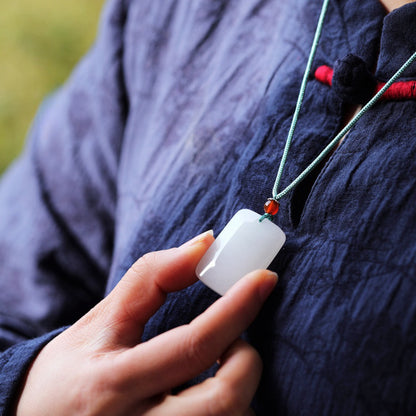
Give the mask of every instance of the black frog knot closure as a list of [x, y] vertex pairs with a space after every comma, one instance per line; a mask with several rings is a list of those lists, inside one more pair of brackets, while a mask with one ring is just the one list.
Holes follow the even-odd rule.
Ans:
[[359, 57], [353, 54], [349, 54], [335, 62], [332, 82], [332, 86], [336, 94], [344, 101], [355, 104], [365, 104], [373, 95], [377, 83], [375, 78], [369, 70], [365, 62]]

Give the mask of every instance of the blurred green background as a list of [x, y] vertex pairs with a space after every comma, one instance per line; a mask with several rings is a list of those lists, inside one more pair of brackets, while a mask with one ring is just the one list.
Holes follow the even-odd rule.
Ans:
[[21, 150], [30, 124], [43, 97], [64, 82], [77, 62], [93, 43], [96, 34], [99, 16], [105, 0], [3, 0], [0, 6], [0, 175]]

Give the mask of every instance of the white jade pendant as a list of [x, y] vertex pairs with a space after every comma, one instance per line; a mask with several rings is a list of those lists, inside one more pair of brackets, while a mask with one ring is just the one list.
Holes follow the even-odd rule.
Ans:
[[260, 215], [248, 209], [243, 209], [236, 213], [215, 240], [199, 263], [196, 269], [196, 275], [203, 283], [222, 296], [229, 288], [246, 274], [257, 269], [263, 269], [268, 267], [283, 245], [286, 239], [284, 232], [276, 225], [267, 219], [259, 223]]

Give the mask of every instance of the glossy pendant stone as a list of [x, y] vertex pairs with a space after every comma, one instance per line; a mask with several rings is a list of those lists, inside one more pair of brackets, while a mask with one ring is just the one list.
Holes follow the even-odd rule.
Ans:
[[224, 295], [229, 288], [246, 274], [257, 269], [263, 269], [268, 267], [283, 245], [286, 238], [284, 232], [275, 224], [267, 219], [259, 223], [260, 215], [248, 209], [243, 209], [236, 213], [215, 240], [199, 263], [196, 269], [196, 275], [202, 282], [220, 295]]

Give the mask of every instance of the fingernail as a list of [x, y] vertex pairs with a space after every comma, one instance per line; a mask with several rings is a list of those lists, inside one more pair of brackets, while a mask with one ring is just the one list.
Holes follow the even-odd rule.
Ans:
[[278, 275], [274, 272], [267, 270], [266, 278], [264, 280], [260, 288], [260, 296], [263, 302], [267, 299], [273, 290], [277, 283], [278, 279]]
[[202, 233], [188, 241], [181, 245], [180, 248], [186, 248], [194, 245], [197, 244], [205, 239], [208, 235], [213, 236], [213, 230], [209, 230]]

